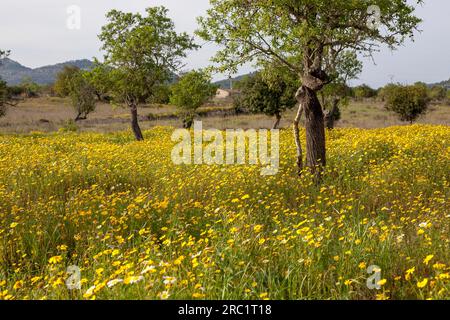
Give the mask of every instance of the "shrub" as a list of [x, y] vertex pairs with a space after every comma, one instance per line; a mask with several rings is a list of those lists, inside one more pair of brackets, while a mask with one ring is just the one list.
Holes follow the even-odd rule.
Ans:
[[426, 85], [416, 84], [411, 86], [395, 85], [390, 86], [385, 90], [386, 102], [386, 109], [396, 113], [401, 121], [406, 121], [413, 123], [418, 117], [426, 112], [428, 107], [429, 101]]
[[172, 94], [170, 98], [170, 103], [178, 107], [183, 120], [183, 125], [186, 129], [191, 127], [198, 108], [200, 107], [215, 95], [218, 87], [212, 84], [210, 76], [201, 70], [199, 71], [193, 71], [183, 75], [177, 83], [172, 86]]

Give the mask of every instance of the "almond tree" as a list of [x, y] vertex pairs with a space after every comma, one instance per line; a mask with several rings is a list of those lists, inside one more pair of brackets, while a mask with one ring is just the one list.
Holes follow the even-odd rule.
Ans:
[[[326, 57], [335, 56], [344, 50], [350, 49], [371, 54], [381, 43], [393, 48], [404, 42], [405, 38], [411, 37], [421, 20], [414, 15], [415, 8], [406, 0], [354, 0], [350, 1], [332, 0], [210, 0], [211, 6], [206, 17], [199, 18], [200, 29], [196, 32], [204, 39], [215, 42], [223, 46], [213, 59], [220, 71], [236, 71], [238, 66], [245, 63], [266, 61], [282, 63], [298, 75], [301, 85], [295, 94], [300, 106], [298, 115], [303, 109], [306, 117], [306, 157], [307, 165], [316, 176], [320, 177], [321, 170], [326, 164], [324, 113], [316, 93], [333, 80], [326, 71], [324, 63]], [[303, 168], [303, 162], [300, 158], [298, 164], [299, 168]]]
[[216, 94], [218, 86], [212, 84], [210, 75], [201, 70], [194, 70], [183, 75], [178, 82], [173, 85], [171, 89], [170, 103], [178, 107], [180, 115], [182, 116], [184, 128], [190, 128], [192, 125], [198, 109]]
[[192, 39], [186, 33], [176, 34], [174, 24], [171, 19], [167, 17], [168, 10], [163, 7], [151, 7], [146, 9], [146, 15], [121, 12], [117, 10], [112, 10], [107, 14], [108, 24], [103, 27], [99, 37], [103, 44], [102, 49], [105, 53], [104, 60], [105, 67], [109, 72], [110, 93], [117, 102], [125, 103], [129, 107], [131, 114], [131, 126], [137, 140], [144, 140], [138, 121], [138, 105], [152, 96], [154, 88], [170, 79], [173, 74], [181, 67], [181, 59], [185, 57], [187, 50], [197, 48]]

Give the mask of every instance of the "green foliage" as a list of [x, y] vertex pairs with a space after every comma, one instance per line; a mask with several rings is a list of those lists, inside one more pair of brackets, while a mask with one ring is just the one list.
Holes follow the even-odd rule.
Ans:
[[77, 76], [80, 72], [79, 68], [75, 66], [66, 66], [57, 74], [56, 79], [54, 85], [54, 90], [57, 95], [61, 97], [66, 97], [70, 95], [70, 84], [73, 78]]
[[361, 99], [370, 98], [377, 96], [377, 90], [376, 90], [365, 84], [353, 88], [353, 94], [355, 98], [361, 100]]
[[[235, 98], [234, 103], [235, 110], [242, 110], [254, 113], [262, 113], [269, 116], [276, 116], [278, 119], [288, 109], [292, 108], [296, 105], [295, 92], [298, 87], [297, 83], [288, 81], [279, 74], [271, 73], [266, 70], [260, 73], [257, 73], [242, 80], [239, 84], [241, 94]], [[264, 77], [265, 74], [271, 78]]]
[[326, 61], [327, 69], [333, 80], [322, 89], [319, 94], [323, 108], [327, 110], [326, 121], [326, 125], [329, 129], [333, 128], [335, 122], [341, 119], [341, 107], [347, 106], [349, 103], [349, 97], [353, 94], [352, 90], [348, 85], [348, 81], [352, 79], [356, 79], [358, 75], [362, 72], [362, 63], [358, 60], [356, 52], [350, 50], [346, 50], [339, 54], [334, 58], [332, 57]]
[[385, 102], [386, 101], [388, 97], [388, 93], [392, 90], [394, 90], [397, 86], [397, 85], [393, 83], [390, 83], [386, 85], [378, 90], [377, 97], [383, 102]]
[[[212, 0], [206, 17], [198, 18], [200, 26], [197, 34], [205, 40], [215, 42], [223, 46], [212, 60], [218, 64], [216, 68], [222, 71], [229, 70], [236, 71], [238, 66], [248, 62], [259, 61], [277, 61], [283, 63], [299, 75], [304, 75], [321, 69], [326, 55], [336, 56], [341, 49], [350, 48], [360, 51], [372, 52], [379, 42], [394, 47], [402, 43], [406, 38], [411, 37], [421, 20], [414, 16], [414, 7], [405, 0], [374, 0], [369, 3], [364, 0], [347, 1], [337, 0], [315, 0], [305, 1], [283, 0], [274, 1], [270, 0]], [[381, 10], [380, 28], [376, 29], [367, 25], [371, 18], [367, 5], [377, 5]]]
[[171, 90], [171, 86], [167, 84], [159, 84], [154, 87], [152, 96], [150, 97], [148, 101], [149, 103], [158, 104], [169, 104], [170, 102]]
[[95, 110], [96, 97], [94, 88], [89, 81], [82, 72], [78, 72], [73, 75], [69, 82], [69, 95], [71, 99], [73, 107], [77, 113], [76, 121], [79, 120], [86, 119], [88, 114]]
[[212, 84], [210, 75], [200, 70], [198, 71], [192, 71], [183, 75], [179, 80], [179, 81], [172, 86], [172, 93], [170, 97], [170, 103], [178, 107], [183, 118], [184, 127], [190, 128], [197, 110], [201, 106], [214, 96], [217, 91], [218, 86]]
[[84, 76], [89, 82], [93, 88], [96, 96], [99, 101], [108, 101], [109, 97], [108, 95], [111, 87], [112, 87], [110, 75], [111, 68], [109, 68], [105, 65], [101, 63], [95, 58], [93, 66], [90, 71], [85, 72]]
[[8, 105], [9, 106], [13, 106], [17, 105], [18, 100], [17, 96], [23, 91], [21, 89], [19, 93], [16, 91], [21, 88], [13, 87], [8, 87], [6, 82], [0, 79], [0, 118], [6, 115]]
[[109, 90], [115, 101], [135, 105], [148, 100], [152, 95], [155, 87], [169, 80], [173, 72], [177, 71], [181, 64], [181, 58], [186, 57], [186, 50], [196, 48], [192, 38], [185, 33], [177, 34], [173, 23], [167, 15], [168, 10], [163, 7], [152, 7], [146, 9], [146, 15], [128, 13], [112, 10], [107, 14], [108, 24], [103, 27], [99, 37], [103, 44], [102, 49], [105, 53], [104, 59], [105, 67], [110, 69], [108, 80], [111, 86]]
[[[297, 75], [302, 84], [297, 96], [307, 113], [306, 121], [307, 135], [307, 146], [306, 150], [307, 166], [319, 176], [321, 169], [326, 163], [326, 144], [323, 123], [323, 111], [316, 93], [332, 80], [333, 70], [327, 70], [326, 60], [332, 66], [341, 52], [346, 49], [371, 53], [381, 44], [394, 48], [413, 36], [414, 32], [421, 20], [414, 16], [415, 7], [409, 4], [409, 0], [354, 0], [350, 1], [332, 0], [211, 0], [211, 7], [207, 12], [207, 17], [198, 19], [201, 28], [196, 33], [206, 41], [212, 41], [222, 46], [213, 59], [216, 70], [236, 72], [238, 66], [251, 62], [259, 64], [277, 62], [284, 65]], [[373, 17], [368, 5], [377, 5], [381, 12], [379, 25], [375, 27], [369, 24]], [[302, 160], [300, 156], [296, 162], [301, 170]], [[300, 144], [297, 140], [297, 153], [301, 155]]]
[[22, 90], [24, 95], [28, 98], [38, 97], [40, 90], [40, 86], [34, 82], [33, 81], [31, 78], [25, 77], [22, 81], [19, 85], [19, 86]]
[[9, 99], [8, 94], [8, 89], [6, 83], [6, 82], [0, 80], [0, 118], [6, 115], [7, 107], [7, 103]]
[[436, 101], [440, 101], [444, 100], [447, 96], [447, 89], [441, 86], [434, 86], [430, 89], [429, 90], [429, 98], [432, 100]]
[[415, 121], [422, 114], [426, 113], [429, 102], [427, 87], [424, 85], [418, 83], [410, 86], [399, 85], [390, 85], [385, 88], [386, 105], [386, 109], [396, 113], [401, 121], [407, 121], [411, 123]]

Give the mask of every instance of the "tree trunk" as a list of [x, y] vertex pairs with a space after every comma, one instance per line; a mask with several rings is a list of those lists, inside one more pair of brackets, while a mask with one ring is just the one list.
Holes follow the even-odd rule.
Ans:
[[82, 120], [86, 120], [87, 119], [87, 115], [83, 115], [82, 113], [78, 113], [78, 114], [74, 121], [77, 122]]
[[339, 99], [333, 99], [333, 104], [332, 108], [329, 113], [325, 116], [325, 121], [327, 129], [334, 129], [335, 124], [336, 114], [338, 110], [339, 103]]
[[278, 129], [279, 126], [281, 121], [281, 114], [276, 114], [276, 120], [273, 126], [273, 129]]
[[303, 113], [303, 107], [301, 103], [299, 103], [299, 105], [296, 117], [293, 125], [294, 135], [296, 146], [297, 161], [298, 175], [300, 176], [302, 172], [303, 168], [303, 152], [301, 144], [299, 129], [299, 123]]
[[143, 141], [144, 139], [138, 122], [138, 118], [137, 105], [133, 103], [128, 107], [130, 107], [131, 117], [131, 126], [134, 134], [137, 141]]
[[312, 173], [318, 178], [320, 178], [323, 169], [326, 165], [326, 156], [325, 135], [324, 116], [322, 107], [317, 97], [317, 92], [307, 87], [303, 87], [304, 92], [302, 105], [304, 109], [306, 120], [305, 124], [306, 130], [306, 162]]

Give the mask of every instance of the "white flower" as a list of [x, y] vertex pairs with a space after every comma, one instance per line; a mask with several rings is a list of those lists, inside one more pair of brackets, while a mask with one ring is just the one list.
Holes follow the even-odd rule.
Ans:
[[143, 276], [131, 276], [124, 280], [125, 285], [126, 284], [134, 284], [139, 282], [145, 279], [144, 278]]
[[403, 241], [403, 239], [405, 236], [405, 234], [399, 234], [401, 235], [397, 236], [397, 238], [396, 238], [399, 243]]
[[429, 225], [428, 224], [427, 222], [423, 222], [419, 224], [419, 227], [421, 228], [425, 228]]
[[94, 291], [96, 287], [94, 284], [93, 286], [92, 286], [86, 291], [84, 295], [85, 297], [89, 297], [93, 295], [94, 293]]
[[112, 280], [107, 283], [107, 287], [111, 288], [112, 287], [119, 283], [122, 283], [123, 281], [123, 279], [114, 279]]
[[178, 280], [174, 277], [169, 277], [165, 276], [164, 279], [163, 283], [166, 285], [171, 284], [173, 284]]
[[167, 300], [170, 296], [169, 292], [168, 291], [165, 291], [161, 292], [159, 295], [158, 293], [158, 297], [162, 300]]
[[142, 270], [141, 275], [143, 275], [155, 269], [155, 266], [151, 265], [146, 267], [145, 267], [143, 271]]

